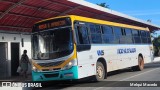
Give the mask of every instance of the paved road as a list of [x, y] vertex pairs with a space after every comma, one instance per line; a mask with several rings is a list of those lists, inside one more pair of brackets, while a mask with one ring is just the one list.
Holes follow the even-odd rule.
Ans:
[[[59, 83], [54, 83], [54, 86], [51, 82], [47, 84], [46, 83], [47, 87], [39, 88], [34, 89], [37, 90], [52, 90], [56, 89], [67, 90], [129, 90], [127, 89], [132, 90], [160, 90], [160, 87], [111, 87], [106, 87], [106, 83], [108, 86], [108, 83], [114, 86], [115, 85], [119, 85], [121, 86], [121, 83], [123, 86], [123, 81], [141, 81], [160, 81], [160, 62], [156, 62], [149, 64], [145, 65], [145, 69], [142, 71], [133, 71], [130, 69], [125, 69], [116, 71], [109, 73], [108, 74], [108, 78], [104, 80], [104, 82], [97, 82], [89, 81], [73, 82], [67, 82], [67, 85], [66, 82], [62, 82], [63, 84]], [[122, 82], [117, 82], [117, 81], [121, 81]], [[129, 85], [129, 82], [125, 82], [128, 83]], [[105, 82], [106, 80], [108, 82]], [[160, 84], [159, 82], [158, 85]], [[113, 82], [114, 81], [116, 82]], [[65, 86], [64, 84], [65, 83]]]

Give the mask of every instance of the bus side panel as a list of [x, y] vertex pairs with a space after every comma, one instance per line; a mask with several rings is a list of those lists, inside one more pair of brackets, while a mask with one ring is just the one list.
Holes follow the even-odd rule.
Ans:
[[[107, 71], [112, 71], [117, 69], [117, 61], [119, 60], [119, 56], [117, 54], [117, 49], [112, 47], [108, 47], [107, 45], [92, 45], [90, 50], [78, 52], [77, 54], [78, 62], [78, 67], [79, 65], [78, 72], [79, 78], [82, 78], [94, 75], [96, 75], [96, 64], [99, 58], [104, 58], [106, 62], [107, 66]], [[112, 62], [108, 63], [109, 59]]]
[[[80, 51], [82, 52], [77, 52], [78, 64], [78, 77], [79, 79], [82, 78], [90, 76], [95, 75], [95, 70], [96, 66], [95, 68], [95, 61], [93, 60], [91, 54], [92, 56], [91, 52], [92, 53], [91, 51]], [[94, 65], [92, 65], [93, 63]]]
[[[118, 59], [119, 57], [119, 60], [117, 60], [117, 66], [119, 66], [115, 69], [121, 69], [129, 67], [134, 66], [138, 64], [137, 61], [138, 63], [137, 56], [138, 58], [137, 51], [136, 52], [137, 48], [136, 46], [128, 45], [115, 45], [117, 46], [113, 46], [115, 47], [117, 51], [117, 55], [119, 55]], [[125, 51], [128, 50], [129, 49], [129, 51]]]
[[[96, 44], [98, 45], [94, 44], [96, 45], [92, 45], [90, 50], [86, 51], [82, 51], [77, 53], [78, 63], [78, 72], [79, 78], [87, 77], [89, 76], [96, 75], [96, 63], [99, 58], [104, 58], [107, 64], [107, 72], [113, 71], [116, 70], [121, 69], [138, 65], [138, 55], [141, 53], [143, 56], [145, 64], [146, 63], [150, 63], [151, 61], [151, 57], [152, 55], [150, 49], [150, 45], [131, 45], [123, 44], [119, 45], [113, 44], [102, 44], [100, 45]], [[124, 51], [128, 49], [130, 50], [128, 51]], [[94, 67], [93, 65], [94, 63]], [[120, 50], [122, 51], [119, 51]]]
[[130, 67], [138, 65], [138, 55], [141, 54], [142, 54], [144, 59], [144, 63], [149, 63], [153, 60], [151, 60], [152, 55], [152, 51], [151, 53], [149, 46], [151, 45], [120, 45], [115, 48], [119, 49], [123, 49], [134, 48], [136, 49], [136, 52], [132, 53], [128, 53], [122, 52], [119, 58], [121, 59], [117, 61], [118, 68], [116, 69], [122, 69], [128, 67]]

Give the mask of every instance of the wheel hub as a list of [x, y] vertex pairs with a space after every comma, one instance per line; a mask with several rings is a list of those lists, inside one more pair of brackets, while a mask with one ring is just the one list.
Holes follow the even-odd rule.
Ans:
[[97, 74], [99, 78], [102, 78], [103, 76], [103, 71], [102, 67], [98, 66], [97, 69]]
[[139, 66], [142, 70], [144, 67], [144, 63], [142, 58], [140, 56], [139, 61]]

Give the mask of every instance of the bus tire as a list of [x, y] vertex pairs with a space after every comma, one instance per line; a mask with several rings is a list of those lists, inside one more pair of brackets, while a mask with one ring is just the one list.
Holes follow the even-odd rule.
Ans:
[[105, 72], [104, 65], [100, 62], [98, 61], [96, 65], [96, 71], [95, 80], [98, 81], [103, 81], [105, 77]]
[[138, 65], [133, 67], [132, 69], [135, 71], [142, 71], [144, 68], [144, 60], [142, 56], [138, 56]]

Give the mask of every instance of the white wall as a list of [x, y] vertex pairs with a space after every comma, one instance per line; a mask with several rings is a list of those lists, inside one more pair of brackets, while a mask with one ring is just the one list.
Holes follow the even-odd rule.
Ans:
[[[8, 69], [8, 76], [11, 76], [11, 43], [14, 42], [19, 43], [19, 47], [20, 45], [19, 50], [20, 50], [19, 52], [20, 56], [19, 54], [19, 60], [22, 54], [23, 54], [23, 50], [27, 49], [25, 50], [27, 50], [27, 54], [30, 60], [31, 58], [31, 35], [19, 34], [4, 33], [0, 33], [0, 42], [7, 42], [8, 46], [8, 53], [7, 57]], [[24, 47], [22, 47], [21, 38], [25, 39], [24, 40]], [[4, 37], [4, 39], [1, 38]], [[17, 39], [14, 39], [15, 38]]]

